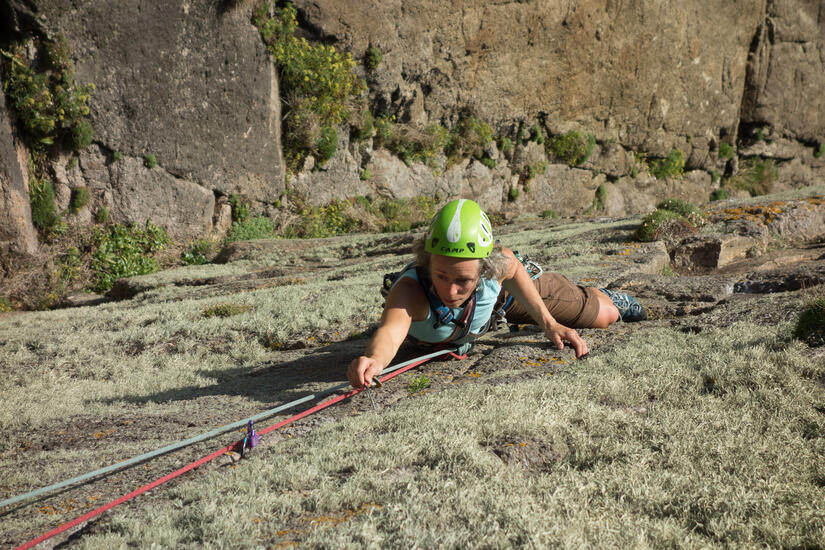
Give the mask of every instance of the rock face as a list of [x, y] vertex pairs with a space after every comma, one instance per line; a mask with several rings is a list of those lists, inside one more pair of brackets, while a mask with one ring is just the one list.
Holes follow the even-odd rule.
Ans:
[[0, 93], [0, 255], [4, 256], [10, 252], [26, 255], [34, 253], [37, 249], [37, 238], [32, 223], [25, 163], [21, 162], [11, 125], [9, 115], [6, 109], [5, 96]]
[[[275, 70], [247, 10], [234, 8], [232, 3], [201, 0], [174, 2], [131, 0], [116, 3], [76, 2], [68, 9], [64, 1], [35, 0], [22, 7], [16, 2], [1, 2], [7, 10], [15, 11], [19, 25], [36, 24], [35, 33], [65, 35], [73, 52], [78, 82], [93, 82], [97, 89], [90, 104], [97, 151], [82, 156], [78, 175], [55, 182], [70, 187], [85, 185], [110, 199], [91, 206], [111, 208], [115, 221], [129, 221], [149, 214], [154, 221], [166, 220], [170, 231], [186, 238], [204, 234], [211, 229], [213, 212], [203, 212], [216, 202], [214, 195], [240, 194], [250, 200], [266, 203], [275, 201], [284, 188], [280, 142], [280, 103]], [[108, 165], [114, 152], [123, 153], [125, 167], [100, 172], [100, 154]], [[137, 169], [146, 155], [154, 155], [158, 166], [152, 170]]]
[[[814, 156], [812, 146], [825, 141], [825, 98], [817, 91], [825, 87], [825, 19], [819, 2], [794, 0], [750, 0], [733, 4], [711, 0], [683, 2], [606, 1], [564, 2], [552, 6], [537, 1], [440, 3], [429, 0], [401, 1], [296, 0], [311, 38], [334, 44], [360, 58], [370, 46], [379, 48], [383, 55], [379, 68], [365, 71], [374, 111], [394, 114], [403, 122], [454, 124], [461, 109], [468, 108], [492, 124], [500, 135], [516, 136], [518, 129], [537, 122], [550, 137], [574, 129], [596, 136], [595, 152], [576, 175], [559, 164], [526, 185], [523, 174], [540, 163], [557, 164], [561, 161], [529, 149], [533, 145], [515, 140], [514, 151], [505, 159], [499, 155], [494, 176], [481, 179], [498, 189], [483, 192], [483, 200], [494, 210], [552, 209], [563, 215], [579, 215], [591, 207], [594, 190], [607, 181], [607, 201], [602, 203], [608, 216], [647, 212], [660, 200], [671, 195], [702, 203], [717, 185], [710, 175], [736, 172], [737, 161], [718, 157], [721, 142], [743, 148], [742, 154], [778, 160], [776, 190], [818, 183], [825, 177], [825, 161]], [[418, 179], [398, 165], [391, 167], [379, 157], [375, 193], [388, 193], [383, 174], [392, 173], [397, 183], [388, 190], [396, 197], [428, 193], [434, 188], [455, 190], [446, 174]], [[680, 181], [632, 177], [635, 151], [662, 158], [675, 148], [683, 152], [690, 175]], [[772, 136], [754, 152], [752, 134], [757, 125]], [[465, 172], [460, 193], [477, 192], [480, 173], [470, 186]], [[516, 201], [507, 191], [518, 190]], [[361, 158], [361, 170], [369, 165]]]
[[[776, 161], [777, 189], [808, 185], [825, 180], [825, 96], [825, 9], [818, 0], [564, 1], [549, 3], [538, 0], [446, 2], [431, 0], [295, 0], [302, 31], [308, 39], [334, 45], [361, 61], [370, 46], [383, 52], [379, 67], [358, 69], [369, 85], [369, 110], [415, 126], [435, 122], [451, 128], [466, 109], [492, 125], [497, 135], [512, 138], [512, 149], [504, 153], [490, 143], [486, 165], [468, 158], [448, 167], [443, 157], [436, 169], [419, 164], [406, 165], [386, 150], [374, 149], [371, 139], [351, 144], [345, 127], [339, 130], [339, 152], [322, 166], [309, 163], [289, 184], [315, 205], [359, 194], [403, 198], [413, 196], [473, 196], [488, 210], [508, 213], [553, 211], [561, 215], [600, 214], [614, 216], [648, 212], [662, 198], [678, 197], [702, 203], [718, 185], [718, 176], [736, 174], [739, 157]], [[106, 206], [119, 222], [151, 217], [184, 240], [226, 225], [226, 196], [236, 192], [261, 209], [272, 211], [285, 188], [280, 140], [280, 100], [276, 72], [250, 17], [252, 2], [193, 0], [127, 0], [118, 3], [46, 0], [0, 0], [0, 29], [16, 36], [65, 34], [72, 50], [78, 82], [94, 82], [98, 90], [90, 103], [95, 142], [72, 171], [54, 164], [58, 201], [67, 202], [73, 188], [86, 187], [93, 191], [87, 214]], [[546, 152], [540, 142], [521, 139], [520, 132], [536, 124], [550, 138], [574, 129], [595, 136], [594, 150], [587, 161], [574, 167]], [[676, 148], [684, 153], [686, 175], [681, 178], [653, 178], [638, 161], [665, 157]], [[157, 158], [157, 168], [141, 169], [145, 155]], [[733, 158], [719, 152], [722, 144], [734, 146]], [[124, 155], [121, 167], [114, 160], [114, 152]]]
[[[556, 133], [575, 126], [595, 134], [599, 140], [615, 139], [627, 147], [665, 154], [674, 146], [692, 150], [687, 138], [695, 137], [698, 158], [707, 151], [709, 141], [737, 131], [750, 44], [765, 21], [764, 2], [757, 0], [733, 3], [710, 0], [683, 2], [618, 2], [599, 0], [548, 4], [540, 2], [490, 2], [384, 1], [298, 0], [296, 4], [319, 34], [360, 57], [371, 44], [383, 52], [382, 66], [371, 77], [371, 89], [378, 105], [398, 105], [407, 119], [437, 121], [454, 117], [458, 108], [469, 104], [486, 120], [505, 125], [541, 117], [549, 130]], [[713, 24], [704, 24], [712, 13]]]
[[744, 122], [778, 128], [801, 140], [815, 142], [825, 139], [825, 99], [821, 92], [825, 87], [825, 7], [817, 0], [774, 0], [767, 2], [767, 14], [753, 38], [751, 49], [753, 62], [748, 72], [747, 92], [743, 106], [742, 117]]

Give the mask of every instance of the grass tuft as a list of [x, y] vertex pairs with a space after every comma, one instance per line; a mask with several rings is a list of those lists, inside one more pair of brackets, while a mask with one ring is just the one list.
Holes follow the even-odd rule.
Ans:
[[253, 306], [248, 304], [226, 303], [221, 303], [216, 305], [205, 307], [201, 315], [205, 318], [218, 317], [225, 318], [249, 312], [253, 310]]
[[825, 295], [822, 295], [810, 300], [805, 304], [795, 325], [793, 333], [795, 337], [805, 341], [812, 346], [820, 346], [825, 344]]
[[671, 198], [661, 202], [657, 205], [657, 209], [667, 210], [678, 214], [696, 226], [700, 226], [704, 224], [705, 218], [700, 209], [690, 202], [682, 199], [675, 199]]
[[425, 389], [430, 387], [431, 383], [430, 379], [427, 375], [423, 374], [411, 380], [408, 385], [408, 392], [411, 394], [417, 393]]

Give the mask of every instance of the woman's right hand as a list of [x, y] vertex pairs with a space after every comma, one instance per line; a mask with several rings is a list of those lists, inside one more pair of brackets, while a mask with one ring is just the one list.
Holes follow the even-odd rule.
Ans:
[[359, 389], [372, 385], [374, 378], [376, 378], [383, 368], [383, 366], [380, 362], [373, 358], [365, 356], [360, 356], [352, 361], [349, 366], [347, 373], [348, 378], [350, 383], [354, 388]]

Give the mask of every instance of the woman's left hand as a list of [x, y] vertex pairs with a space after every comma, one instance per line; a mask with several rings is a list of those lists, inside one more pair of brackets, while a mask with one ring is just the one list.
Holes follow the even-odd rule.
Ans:
[[564, 349], [564, 341], [567, 341], [574, 348], [577, 358], [581, 358], [589, 353], [589, 349], [586, 343], [578, 334], [576, 330], [565, 326], [556, 322], [545, 330], [545, 336], [555, 343], [556, 347], [560, 350]]

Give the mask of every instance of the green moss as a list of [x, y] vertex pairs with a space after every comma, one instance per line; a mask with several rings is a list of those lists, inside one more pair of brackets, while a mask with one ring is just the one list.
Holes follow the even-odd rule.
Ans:
[[649, 168], [652, 175], [657, 179], [672, 178], [681, 178], [684, 172], [685, 162], [684, 155], [681, 150], [673, 149], [665, 159], [657, 159], [649, 162]]
[[375, 70], [380, 64], [382, 60], [382, 53], [379, 48], [374, 46], [370, 46], [367, 50], [364, 57], [364, 63], [367, 69], [371, 70]]
[[540, 214], [540, 217], [545, 218], [554, 219], [559, 218], [559, 214], [555, 211], [551, 209], [545, 209], [547, 210], [543, 210]]
[[368, 169], [370, 168], [366, 168], [361, 172], [360, 176], [360, 180], [363, 181], [369, 181], [371, 178], [371, 171]]
[[157, 166], [157, 159], [155, 155], [151, 153], [148, 154], [144, 156], [144, 164], [147, 168], [152, 169]]
[[362, 122], [355, 128], [354, 136], [356, 140], [361, 141], [368, 139], [372, 136], [375, 129], [375, 121], [373, 115], [367, 110], [365, 110]]
[[720, 159], [727, 160], [731, 159], [733, 156], [735, 151], [733, 146], [730, 143], [722, 142], [719, 147], [718, 155]]
[[76, 213], [88, 204], [90, 200], [90, 193], [86, 187], [80, 187], [73, 190], [72, 191], [70, 202], [70, 210], [72, 213]]
[[816, 148], [813, 154], [814, 158], [819, 158], [823, 157], [824, 154], [825, 156], [825, 142], [823, 142], [819, 144], [818, 148]]
[[496, 161], [489, 157], [485, 156], [483, 156], [480, 160], [481, 163], [488, 168], [492, 170], [492, 169], [496, 168], [497, 164]]
[[10, 300], [6, 298], [0, 298], [0, 313], [5, 313], [13, 311], [13, 308]]
[[509, 189], [508, 196], [508, 201], [513, 202], [517, 200], [520, 194], [520, 191], [518, 187], [512, 187]]
[[566, 162], [571, 166], [579, 166], [589, 159], [595, 146], [595, 136], [588, 134], [583, 134], [575, 130], [571, 130], [565, 134], [553, 138], [546, 142], [546, 149], [548, 153]]
[[794, 337], [805, 341], [812, 346], [820, 346], [825, 344], [825, 296], [819, 296], [805, 303], [794, 328]]
[[113, 162], [117, 162], [123, 159], [123, 153], [120, 151], [115, 151], [112, 156], [112, 158]]
[[535, 165], [528, 165], [526, 171], [526, 181], [529, 182], [538, 175], [542, 175], [546, 173], [547, 165], [546, 161], [541, 161]]
[[544, 141], [544, 136], [541, 128], [538, 124], [534, 124], [534, 125], [530, 127], [530, 133], [529, 140], [535, 142], [539, 144], [543, 144], [545, 140]]

